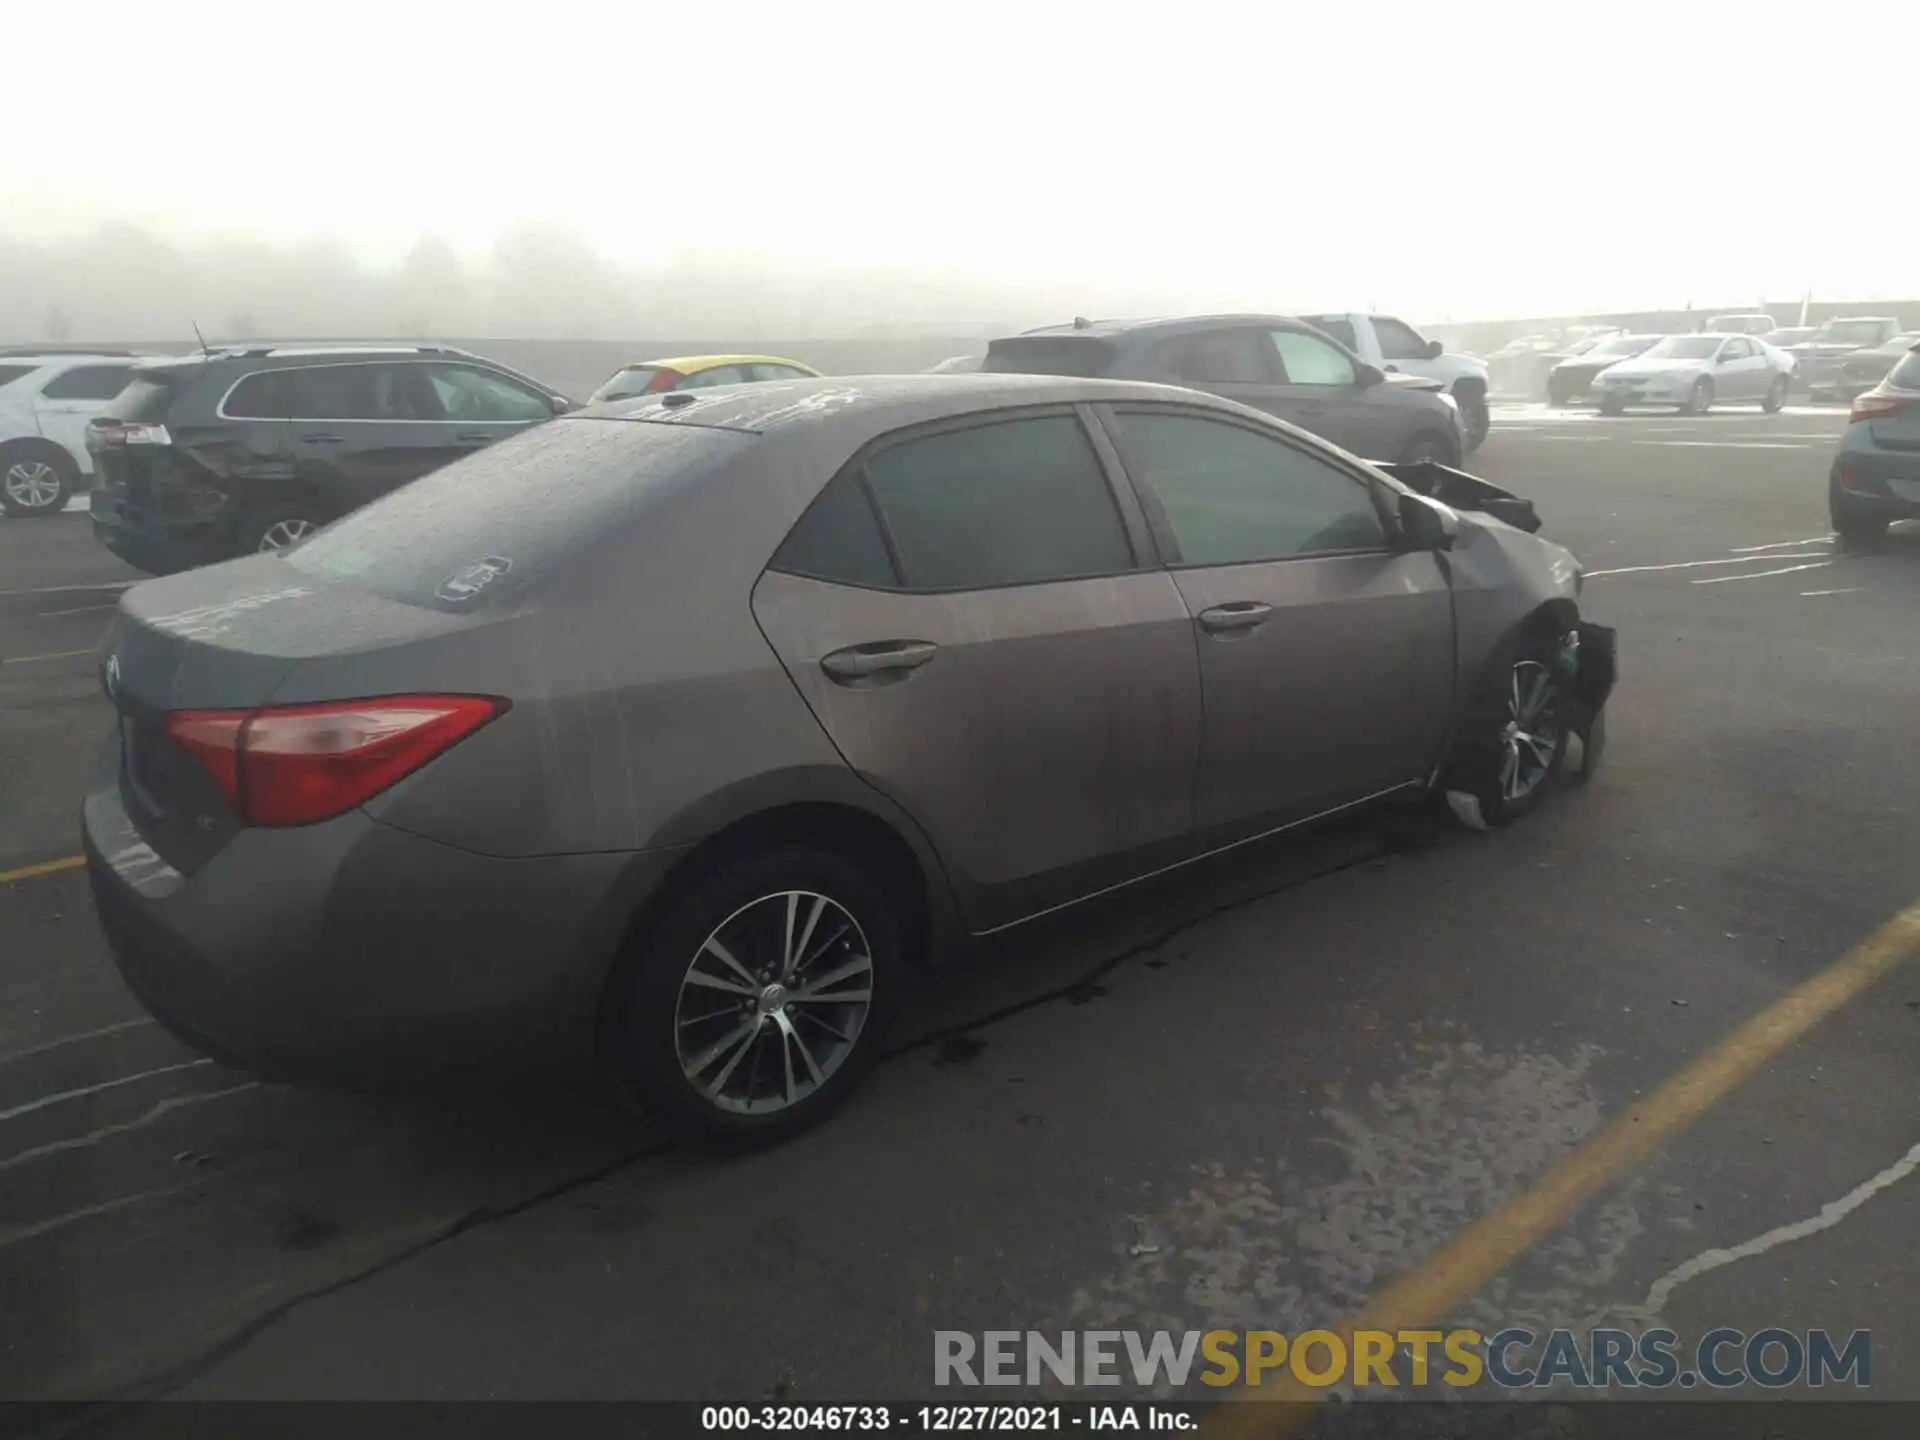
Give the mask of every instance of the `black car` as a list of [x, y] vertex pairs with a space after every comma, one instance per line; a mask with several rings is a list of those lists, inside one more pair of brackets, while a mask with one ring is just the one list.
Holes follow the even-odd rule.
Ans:
[[1590, 398], [1594, 377], [1609, 366], [1641, 354], [1664, 337], [1656, 334], [1624, 334], [1605, 337], [1584, 348], [1581, 353], [1560, 359], [1548, 373], [1548, 397], [1550, 405], [1565, 406]]
[[1235, 400], [1301, 427], [1363, 458], [1388, 462], [1434, 461], [1457, 466], [1465, 450], [1460, 410], [1437, 381], [1411, 376], [1389, 376], [1310, 324], [1290, 317], [1266, 315], [1227, 315], [1142, 321], [1076, 321], [990, 342], [981, 372], [1140, 380], [1185, 387]]
[[1881, 345], [1847, 354], [1840, 359], [1840, 378], [1833, 388], [1841, 398], [1850, 400], [1878, 385], [1920, 342], [1920, 331], [1908, 331]]
[[283, 549], [336, 517], [479, 448], [575, 407], [572, 401], [534, 380], [464, 351], [432, 345], [336, 347], [258, 345], [139, 364], [128, 387], [88, 427], [86, 444], [99, 480], [91, 508], [95, 536], [114, 554], [149, 573], [169, 573], [247, 553]]
[[1846, 541], [1865, 544], [1879, 538], [1894, 520], [1920, 518], [1920, 345], [1915, 345], [1879, 384], [1853, 400], [1850, 421], [1830, 473], [1829, 496], [1830, 516], [1835, 531]]

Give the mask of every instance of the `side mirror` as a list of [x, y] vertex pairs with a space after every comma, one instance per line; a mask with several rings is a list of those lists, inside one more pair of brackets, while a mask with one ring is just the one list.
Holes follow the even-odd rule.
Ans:
[[557, 416], [569, 413], [579, 408], [577, 403], [565, 396], [556, 394], [550, 397], [552, 413]]
[[1398, 512], [1402, 532], [1408, 547], [1415, 550], [1444, 551], [1452, 548], [1459, 531], [1458, 517], [1445, 506], [1415, 494], [1402, 494], [1399, 499]]
[[1437, 338], [1428, 342], [1426, 350], [1426, 359], [1440, 359], [1444, 353], [1444, 345]]
[[1359, 388], [1365, 389], [1384, 383], [1386, 376], [1384, 371], [1368, 363], [1362, 362], [1356, 368], [1356, 383]]

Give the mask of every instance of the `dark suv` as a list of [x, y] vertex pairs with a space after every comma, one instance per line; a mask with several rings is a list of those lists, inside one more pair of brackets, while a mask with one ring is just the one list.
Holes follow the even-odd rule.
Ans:
[[980, 370], [989, 373], [1019, 373], [1150, 381], [1204, 391], [1263, 410], [1367, 459], [1388, 462], [1434, 461], [1457, 466], [1465, 450], [1460, 409], [1437, 381], [1411, 376], [1388, 376], [1315, 327], [1290, 316], [1226, 315], [1143, 321], [1077, 321], [992, 341]]
[[99, 480], [91, 508], [95, 535], [115, 554], [149, 573], [167, 573], [293, 543], [330, 520], [466, 454], [574, 407], [572, 401], [538, 382], [470, 353], [440, 346], [335, 347], [258, 345], [140, 364], [127, 387], [88, 428], [86, 444]]

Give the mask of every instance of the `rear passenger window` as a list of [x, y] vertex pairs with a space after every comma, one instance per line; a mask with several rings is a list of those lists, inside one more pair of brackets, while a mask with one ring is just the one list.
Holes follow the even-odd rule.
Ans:
[[858, 473], [848, 473], [834, 480], [797, 522], [771, 563], [774, 569], [822, 580], [871, 588], [897, 588], [898, 577], [866, 489]]
[[1132, 550], [1102, 467], [1078, 419], [1067, 414], [997, 422], [902, 441], [876, 454], [866, 465], [866, 479], [897, 554], [904, 584], [915, 590], [978, 589], [1119, 573], [1135, 568]]
[[285, 372], [264, 372], [247, 376], [238, 382], [222, 403], [221, 410], [226, 417], [239, 419], [275, 419], [288, 417], [291, 412], [283, 380]]
[[1279, 560], [1297, 556], [1385, 548], [1385, 534], [1367, 489], [1358, 481], [1304, 451], [1242, 426], [1188, 414], [1117, 412], [1130, 468], [1158, 502], [1184, 565], [1215, 566]]
[[1191, 384], [1264, 384], [1271, 380], [1266, 343], [1261, 332], [1250, 330], [1223, 330], [1181, 337], [1167, 343], [1158, 354], [1161, 361], [1178, 378]]
[[107, 366], [77, 367], [49, 381], [42, 391], [42, 398], [53, 400], [112, 400], [123, 390], [131, 376], [131, 366]]

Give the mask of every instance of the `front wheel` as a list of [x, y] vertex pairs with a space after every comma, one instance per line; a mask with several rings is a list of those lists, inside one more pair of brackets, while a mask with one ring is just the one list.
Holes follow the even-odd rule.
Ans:
[[1413, 464], [1428, 461], [1451, 466], [1458, 462], [1458, 457], [1452, 444], [1437, 435], [1423, 434], [1414, 438], [1405, 457], [1405, 463]]
[[1488, 402], [1484, 394], [1469, 391], [1465, 393], [1455, 393], [1454, 397], [1459, 408], [1463, 424], [1463, 439], [1465, 451], [1471, 453], [1477, 450], [1485, 440], [1490, 430], [1490, 415]]
[[1624, 414], [1624, 407], [1622, 403], [1612, 399], [1602, 398], [1597, 405], [1598, 413], [1603, 416], [1616, 417]]
[[1782, 375], [1774, 378], [1762, 403], [1762, 409], [1768, 413], [1776, 413], [1785, 407], [1788, 393], [1788, 381], [1786, 376]]
[[78, 469], [65, 454], [47, 451], [7, 456], [0, 471], [0, 506], [8, 515], [23, 518], [41, 518], [61, 513], [74, 490], [78, 476]]
[[1543, 637], [1521, 646], [1510, 663], [1496, 672], [1479, 719], [1479, 735], [1472, 737], [1447, 787], [1472, 798], [1486, 824], [1503, 825], [1534, 808], [1564, 764], [1570, 732], [1569, 701], [1555, 642]]
[[683, 895], [621, 970], [610, 996], [607, 1058], [623, 1098], [691, 1138], [738, 1145], [783, 1139], [822, 1119], [842, 1102], [877, 1055], [904, 988], [905, 970], [900, 929], [892, 902], [858, 864], [834, 851], [789, 844], [734, 862], [706, 877]]
[[1682, 413], [1690, 415], [1702, 415], [1710, 409], [1714, 398], [1714, 389], [1711, 380], [1703, 377], [1696, 381], [1689, 394], [1687, 402], [1682, 408]]

